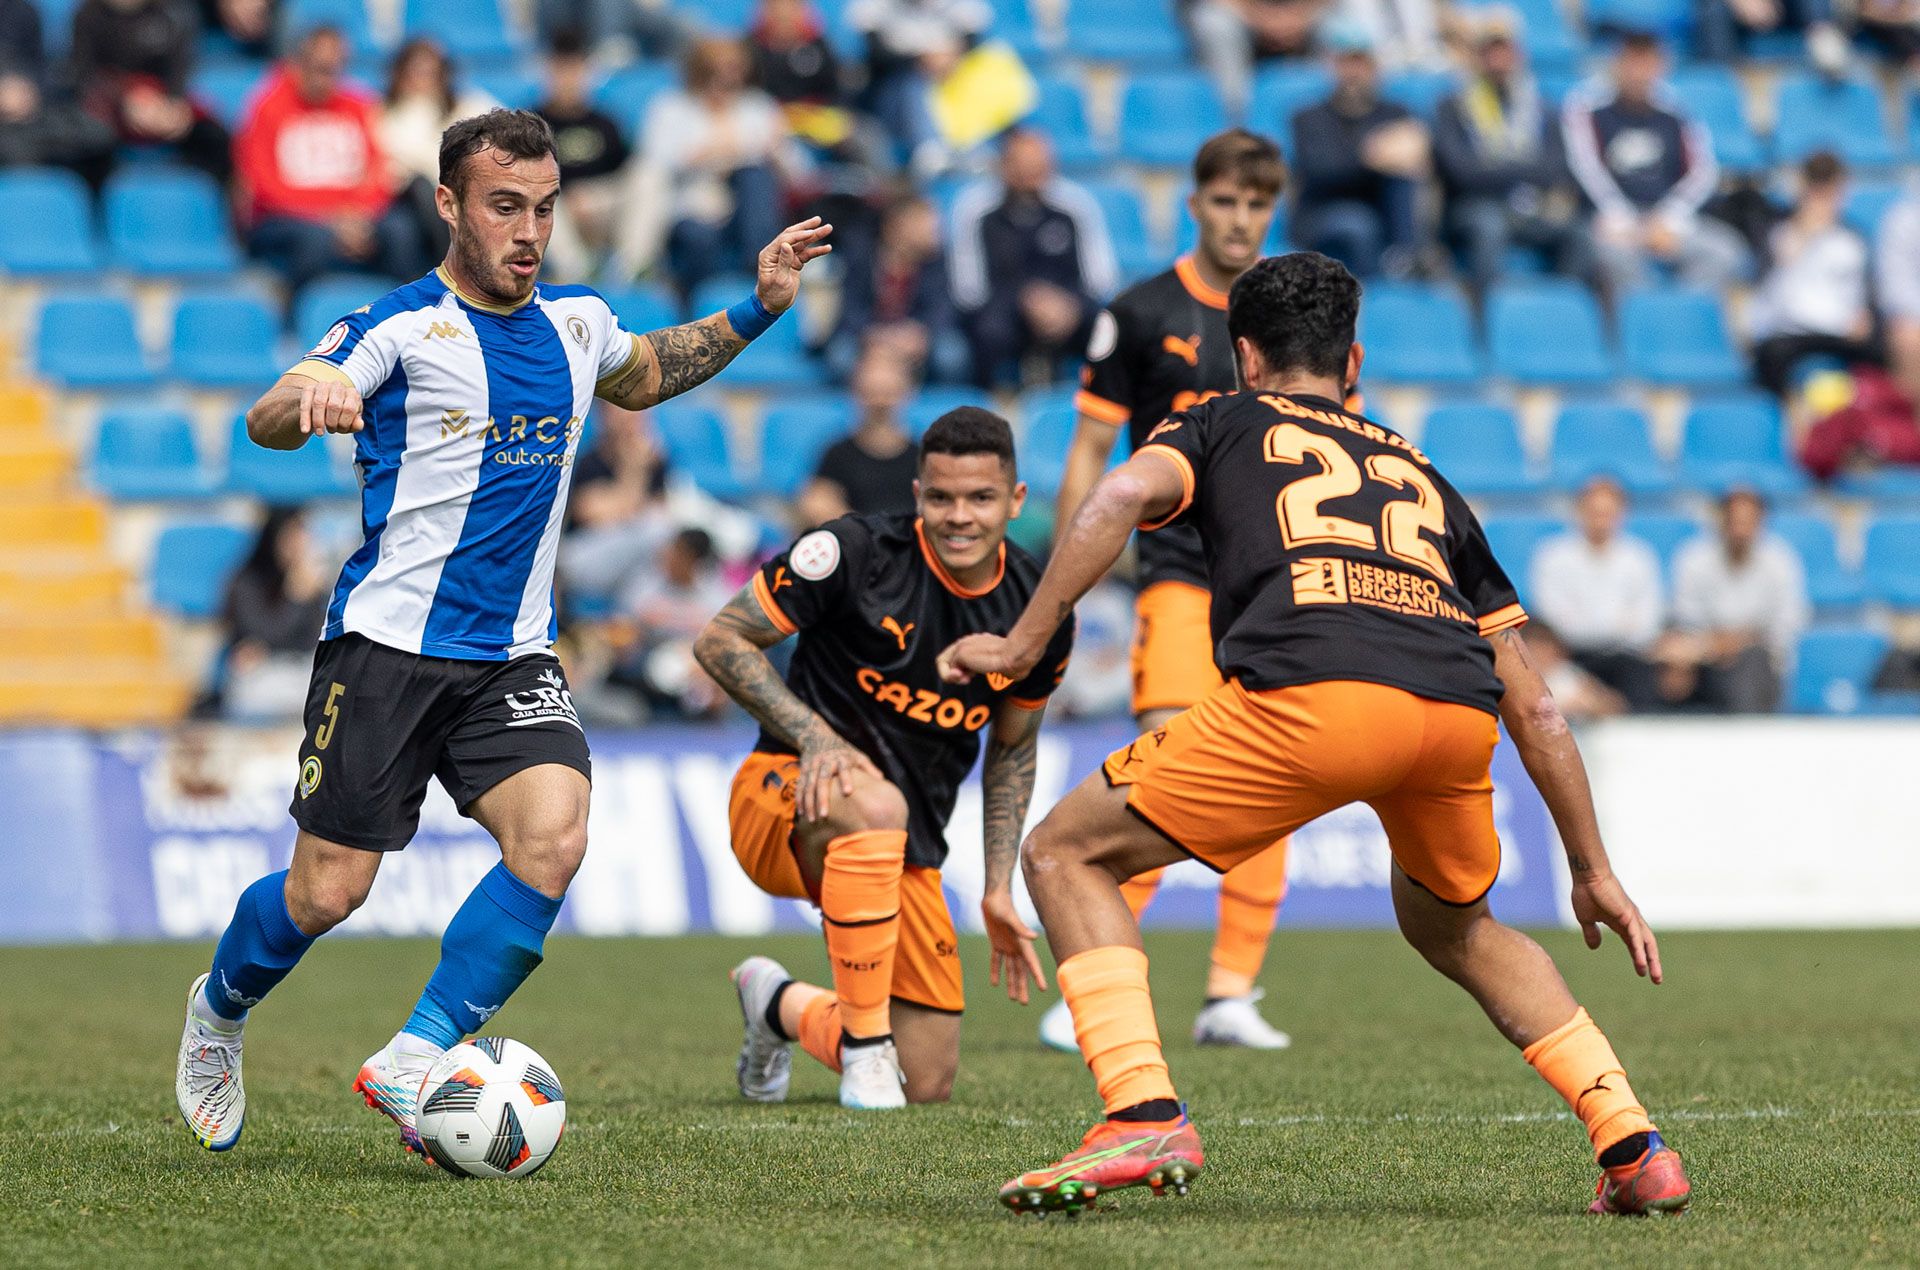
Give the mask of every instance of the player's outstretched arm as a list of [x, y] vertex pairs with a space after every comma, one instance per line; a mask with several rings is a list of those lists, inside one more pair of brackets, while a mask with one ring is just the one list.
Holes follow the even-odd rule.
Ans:
[[1562, 839], [1572, 878], [1572, 908], [1590, 949], [1601, 945], [1600, 923], [1612, 928], [1628, 946], [1637, 973], [1659, 984], [1663, 979], [1655, 935], [1613, 874], [1600, 833], [1587, 773], [1570, 729], [1528, 653], [1523, 636], [1517, 627], [1492, 636], [1496, 672], [1504, 687], [1500, 712], [1523, 763], [1546, 803]]
[[650, 332], [640, 337], [635, 358], [626, 370], [597, 390], [600, 397], [628, 409], [645, 409], [689, 391], [717, 375], [741, 350], [795, 302], [801, 270], [808, 261], [831, 252], [831, 226], [814, 217], [784, 229], [758, 256], [756, 287], [752, 299], [697, 321]]
[[1185, 482], [1173, 461], [1145, 450], [1100, 479], [1057, 542], [1043, 576], [1019, 620], [1006, 637], [983, 634], [968, 635], [942, 652], [937, 663], [942, 678], [949, 683], [966, 684], [976, 673], [1000, 673], [1023, 679], [1038, 663], [1058, 626], [1069, 616], [1076, 602], [1102, 578], [1121, 554], [1133, 529], [1144, 521], [1157, 520], [1179, 507], [1185, 495]]
[[999, 986], [1004, 974], [1008, 997], [1025, 1006], [1029, 1000], [1029, 979], [1044, 991], [1047, 985], [1034, 945], [1036, 935], [1019, 916], [1012, 898], [1011, 881], [1018, 862], [1020, 840], [1036, 778], [1038, 738], [1045, 711], [1004, 703], [997, 710], [988, 738], [982, 775], [983, 788], [985, 881], [981, 912], [992, 950], [990, 982]]
[[692, 648], [697, 661], [724, 691], [772, 734], [795, 748], [801, 759], [796, 786], [796, 807], [803, 819], [819, 819], [827, 814], [832, 784], [838, 780], [843, 795], [852, 795], [852, 773], [861, 770], [877, 779], [885, 779], [873, 762], [839, 735], [785, 684], [763, 651], [786, 638], [761, 609], [750, 587], [742, 588], [703, 629]]
[[1117, 426], [1081, 413], [1077, 418], [1055, 502], [1055, 543], [1059, 542], [1084, 499], [1105, 470], [1119, 431]]
[[285, 450], [299, 449], [311, 435], [358, 432], [363, 428], [362, 400], [355, 387], [344, 379], [318, 379], [290, 370], [246, 411], [248, 435], [253, 442], [265, 448]]

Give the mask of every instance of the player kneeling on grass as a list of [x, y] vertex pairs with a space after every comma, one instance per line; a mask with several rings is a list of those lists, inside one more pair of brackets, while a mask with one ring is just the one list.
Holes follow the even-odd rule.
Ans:
[[299, 827], [290, 866], [245, 889], [208, 970], [192, 985], [176, 1071], [177, 1106], [196, 1138], [212, 1151], [232, 1147], [243, 1131], [242, 1030], [248, 1014], [293, 968], [315, 940], [365, 901], [384, 854], [409, 844], [432, 778], [499, 842], [502, 857], [455, 913], [443, 937], [441, 959], [405, 1026], [361, 1068], [354, 1088], [418, 1150], [414, 1105], [423, 1078], [437, 1055], [483, 1026], [542, 960], [543, 943], [585, 850], [591, 758], [553, 643], [553, 565], [575, 450], [594, 397], [641, 410], [707, 381], [794, 301], [803, 264], [830, 250], [818, 220], [791, 226], [760, 253], [756, 292], [725, 312], [641, 336], [624, 330], [606, 301], [587, 287], [536, 284], [560, 187], [552, 132], [532, 111], [497, 110], [454, 123], [442, 136], [437, 204], [452, 239], [442, 266], [345, 317], [247, 413], [253, 441], [288, 451], [328, 433], [355, 433], [366, 539], [342, 569], [314, 663], [292, 816]]
[[[943, 685], [934, 665], [937, 652], [970, 630], [1008, 630], [1034, 591], [1040, 565], [1005, 536], [1024, 501], [1008, 422], [984, 409], [963, 406], [936, 419], [921, 442], [915, 515], [841, 517], [805, 535], [767, 564], [709, 624], [694, 647], [702, 667], [763, 726], [758, 742], [734, 780], [730, 809], [733, 848], [747, 874], [770, 895], [810, 899], [821, 909], [833, 989], [797, 982], [769, 958], [751, 957], [732, 972], [747, 1032], [737, 1070], [743, 1097], [777, 1103], [788, 1093], [791, 1041], [840, 1074], [841, 1104], [876, 1110], [947, 1098], [957, 1067], [963, 993], [955, 929], [940, 886], [946, 830], [959, 786], [979, 757], [982, 729], [989, 736], [983, 772], [985, 883], [982, 912], [993, 949], [992, 979], [1025, 1005], [1029, 979], [1045, 988], [1033, 939], [1012, 905], [1011, 878], [1035, 775], [1037, 738], [1047, 699], [1061, 679], [1071, 650], [1072, 623], [1059, 624], [1022, 676], [984, 676], [959, 688]], [[798, 642], [784, 682], [762, 651], [797, 633]]]
[[1584, 1123], [1603, 1173], [1593, 1211], [1640, 1214], [1686, 1207], [1687, 1177], [1630, 1089], [1621, 1063], [1537, 943], [1493, 919], [1486, 900], [1500, 867], [1489, 768], [1502, 717], [1564, 840], [1573, 879], [1572, 909], [1594, 948], [1603, 922], [1623, 937], [1638, 973], [1662, 978], [1656, 941], [1609, 868], [1581, 758], [1517, 628], [1527, 619], [1468, 505], [1421, 453], [1394, 432], [1341, 407], [1363, 359], [1354, 337], [1360, 286], [1342, 266], [1317, 253], [1264, 259], [1233, 283], [1227, 317], [1245, 390], [1172, 415], [1078, 509], [1026, 611], [1008, 635], [972, 635], [941, 654], [943, 679], [962, 684], [981, 674], [1017, 678], [1039, 663], [1057, 623], [1116, 560], [1133, 529], [1190, 520], [1206, 545], [1215, 644], [1227, 682], [1195, 707], [1113, 755], [1051, 812], [1026, 843], [1025, 871], [1107, 1118], [1063, 1161], [1009, 1181], [1000, 1197], [1017, 1211], [1076, 1210], [1100, 1191], [1138, 1184], [1181, 1190], [1203, 1165], [1201, 1145], [1170, 1080], [1155, 1024], [1139, 930], [1120, 892], [1124, 879], [1189, 856], [1226, 871], [1305, 823], [1353, 801], [1378, 812], [1393, 856], [1392, 893], [1402, 934], [1435, 968], [1464, 987]]

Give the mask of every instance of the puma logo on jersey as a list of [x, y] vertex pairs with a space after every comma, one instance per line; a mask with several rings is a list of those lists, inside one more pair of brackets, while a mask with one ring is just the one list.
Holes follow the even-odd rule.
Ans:
[[881, 619], [880, 626], [896, 638], [900, 651], [905, 652], [907, 635], [915, 629], [917, 624], [913, 623], [907, 623], [904, 628], [889, 614]]
[[1013, 677], [995, 672], [989, 672], [986, 677], [990, 688], [995, 691], [1003, 691], [1014, 682]]
[[423, 335], [423, 341], [429, 341], [435, 338], [462, 338], [466, 337], [466, 332], [456, 324], [444, 321], [436, 321], [431, 323]]
[[1151, 443], [1154, 439], [1165, 433], [1170, 433], [1179, 429], [1183, 426], [1183, 421], [1170, 418], [1163, 421], [1151, 430], [1146, 439], [1146, 443]]
[[1184, 340], [1172, 335], [1164, 336], [1162, 344], [1163, 350], [1179, 357], [1191, 367], [1197, 367], [1202, 336], [1196, 334], [1189, 339]]

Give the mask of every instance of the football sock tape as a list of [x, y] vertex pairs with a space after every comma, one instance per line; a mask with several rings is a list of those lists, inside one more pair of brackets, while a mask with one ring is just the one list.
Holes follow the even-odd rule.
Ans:
[[883, 1037], [891, 1032], [889, 1003], [900, 927], [899, 913], [907, 834], [904, 830], [871, 830], [837, 836], [827, 844], [820, 893], [824, 933], [832, 969], [834, 991], [841, 1005], [840, 1023], [850, 1037]]
[[1161, 1048], [1148, 982], [1146, 956], [1142, 950], [1121, 946], [1106, 946], [1077, 953], [1057, 966], [1058, 985], [1072, 1012], [1079, 1045], [1109, 1113], [1158, 1099], [1178, 1102]]

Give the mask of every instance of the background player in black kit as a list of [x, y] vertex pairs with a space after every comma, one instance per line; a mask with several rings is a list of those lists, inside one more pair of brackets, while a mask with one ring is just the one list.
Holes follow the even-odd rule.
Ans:
[[[703, 632], [695, 653], [713, 678], [763, 725], [756, 747], [736, 776], [729, 808], [734, 849], [749, 877], [770, 894], [811, 899], [821, 908], [834, 988], [797, 983], [770, 958], [751, 957], [733, 972], [747, 1028], [738, 1074], [744, 1097], [779, 1102], [787, 1094], [792, 1040], [841, 1075], [841, 1104], [868, 1110], [946, 1098], [957, 1067], [962, 988], [955, 933], [940, 883], [947, 820], [988, 730], [984, 772], [985, 921], [993, 949], [993, 979], [1024, 1005], [1029, 977], [1045, 988], [1030, 932], [1014, 910], [1010, 881], [1034, 780], [1038, 726], [1071, 652], [1072, 624], [1063, 625], [1032, 672], [1016, 680], [987, 675], [960, 689], [942, 685], [934, 664], [939, 650], [972, 630], [1010, 630], [1040, 576], [1040, 564], [1004, 537], [1025, 499], [1007, 421], [985, 410], [965, 406], [938, 418], [921, 441], [916, 515], [841, 517], [811, 532], [765, 565]], [[796, 632], [800, 639], [784, 683], [762, 651]]]
[[[1056, 534], [1062, 531], [1105, 469], [1121, 428], [1127, 429], [1132, 450], [1168, 415], [1237, 388], [1234, 353], [1226, 322], [1227, 289], [1260, 258], [1286, 174], [1281, 154], [1272, 140], [1234, 128], [1208, 139], [1195, 155], [1189, 209], [1199, 232], [1196, 248], [1171, 268], [1119, 294], [1096, 324], [1076, 406], [1079, 416], [1056, 507]], [[1208, 631], [1207, 575], [1197, 530], [1182, 524], [1136, 536], [1139, 584], [1133, 652], [1133, 712], [1142, 734], [1154, 732], [1176, 713], [1196, 704], [1221, 684]], [[1287, 880], [1285, 839], [1223, 877], [1204, 1007], [1193, 1025], [1196, 1042], [1274, 1049], [1290, 1043], [1257, 1012], [1255, 986]], [[1041, 1019], [1040, 1038], [1053, 1049], [1078, 1052], [1070, 1015], [1062, 999]], [[1130, 879], [1122, 889], [1136, 920], [1154, 898], [1163, 870]]]

